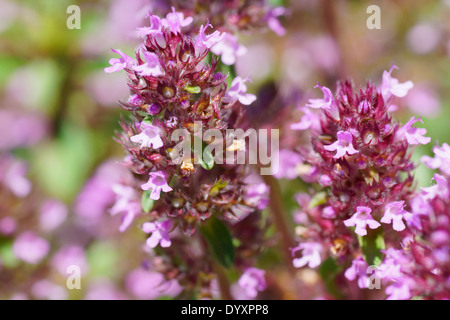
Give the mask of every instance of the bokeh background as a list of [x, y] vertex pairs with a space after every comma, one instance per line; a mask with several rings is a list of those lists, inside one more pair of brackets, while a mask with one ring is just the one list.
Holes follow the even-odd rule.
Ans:
[[[140, 268], [143, 254], [142, 235], [129, 230], [121, 234], [118, 230], [119, 221], [106, 212], [115, 200], [109, 186], [119, 177], [128, 174], [115, 162], [126, 154], [114, 138], [122, 112], [117, 101], [128, 97], [126, 75], [121, 73], [105, 74], [103, 70], [108, 64], [111, 48], [120, 48], [131, 56], [139, 41], [134, 32], [136, 27], [148, 24], [144, 16], [155, 4], [150, 0], [74, 1], [58, 0], [0, 0], [0, 299], [66, 299], [113, 298], [146, 299], [174, 296], [179, 290], [175, 282], [163, 292], [151, 290], [160, 275], [143, 272]], [[296, 109], [309, 99], [320, 96], [319, 90], [313, 88], [317, 82], [334, 89], [337, 80], [351, 77], [355, 83], [363, 85], [368, 81], [380, 84], [383, 70], [389, 70], [393, 62], [400, 68], [392, 74], [402, 82], [411, 80], [416, 84], [405, 99], [399, 99], [395, 117], [404, 123], [413, 115], [421, 116], [433, 142], [417, 148], [413, 156], [417, 164], [416, 179], [418, 186], [427, 186], [433, 173], [420, 164], [420, 156], [430, 153], [434, 143], [450, 142], [450, 1], [396, 0], [373, 1], [343, 0], [272, 0], [273, 5], [287, 7], [290, 11], [281, 20], [288, 32], [281, 37], [272, 32], [240, 34], [241, 41], [248, 49], [247, 54], [238, 58], [236, 69], [238, 74], [252, 79], [248, 92], [280, 97], [272, 105], [256, 104], [251, 111], [262, 123], [271, 123], [284, 131], [284, 126], [299, 120], [301, 113]], [[66, 290], [65, 266], [75, 260], [82, 268], [82, 290]], [[370, 30], [366, 27], [367, 7], [373, 3], [381, 7], [381, 30]], [[74, 4], [81, 8], [81, 29], [70, 30], [66, 27], [67, 7]], [[49, 249], [41, 249], [43, 257], [22, 257], [27, 251], [40, 250], [38, 238], [48, 242]], [[24, 241], [24, 254], [17, 244], [17, 239], [27, 231], [30, 242]], [[287, 144], [293, 137], [283, 134]]]

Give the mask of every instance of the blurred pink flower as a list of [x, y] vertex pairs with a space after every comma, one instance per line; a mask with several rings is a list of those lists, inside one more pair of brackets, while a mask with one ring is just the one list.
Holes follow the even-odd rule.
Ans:
[[39, 218], [40, 224], [40, 228], [45, 231], [51, 231], [57, 228], [64, 222], [68, 215], [68, 209], [66, 205], [60, 201], [53, 199], [49, 199], [41, 206]]
[[53, 255], [51, 262], [52, 267], [58, 271], [61, 275], [65, 277], [68, 275], [67, 270], [68, 266], [74, 265], [80, 268], [81, 272], [81, 276], [86, 276], [89, 269], [84, 248], [80, 246], [76, 245], [66, 245]]
[[49, 253], [50, 247], [49, 243], [44, 239], [37, 236], [34, 232], [30, 231], [25, 231], [18, 236], [15, 240], [13, 246], [13, 250], [14, 254], [17, 258], [26, 262], [30, 264], [37, 264]]
[[126, 279], [126, 289], [139, 299], [150, 300], [156, 299], [163, 296], [175, 297], [181, 293], [182, 289], [177, 280], [174, 279], [170, 280], [165, 280], [163, 275], [157, 272], [149, 271], [139, 268], [131, 272]]

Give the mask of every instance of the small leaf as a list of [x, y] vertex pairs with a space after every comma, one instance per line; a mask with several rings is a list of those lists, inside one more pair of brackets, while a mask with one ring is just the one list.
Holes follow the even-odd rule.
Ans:
[[201, 154], [197, 154], [199, 163], [203, 168], [207, 170], [211, 170], [214, 166], [214, 158], [210, 150], [205, 150], [205, 148], [209, 145], [200, 138], [194, 135], [194, 143], [192, 148], [195, 154], [196, 152], [195, 147], [197, 145], [201, 145]]
[[338, 299], [342, 298], [342, 295], [336, 284], [335, 280], [337, 275], [341, 272], [342, 267], [338, 265], [335, 260], [331, 257], [330, 257], [323, 261], [318, 270], [319, 273], [329, 293], [333, 295], [334, 297]]
[[151, 189], [147, 191], [145, 191], [143, 192], [141, 201], [142, 209], [145, 213], [149, 213], [153, 207], [155, 202], [156, 201], [150, 198], [151, 190]]
[[368, 234], [365, 236], [358, 236], [358, 240], [362, 250], [363, 256], [365, 260], [369, 266], [379, 266], [382, 262], [383, 258], [383, 254], [381, 250], [385, 249], [385, 242], [383, 237], [382, 228], [379, 228], [374, 230], [368, 230]]
[[315, 194], [310, 201], [308, 208], [308, 209], [312, 209], [325, 203], [326, 203], [326, 198], [327, 194], [324, 192], [320, 192], [316, 194]]
[[198, 86], [186, 86], [185, 91], [186, 91], [193, 94], [197, 94], [201, 92], [201, 88]]
[[228, 229], [224, 223], [217, 218], [213, 216], [203, 225], [200, 228], [201, 233], [206, 240], [213, 255], [218, 262], [224, 267], [229, 268], [234, 264], [235, 254], [232, 237]]

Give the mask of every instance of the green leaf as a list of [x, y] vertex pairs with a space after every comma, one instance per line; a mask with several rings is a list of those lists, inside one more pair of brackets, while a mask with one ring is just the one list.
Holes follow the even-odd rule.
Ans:
[[231, 235], [228, 229], [224, 223], [216, 217], [212, 216], [205, 224], [200, 227], [200, 230], [204, 238], [205, 238], [214, 257], [220, 264], [226, 268], [229, 268], [233, 265], [235, 257], [235, 252]]
[[201, 88], [198, 86], [186, 86], [185, 91], [186, 91], [193, 94], [197, 94], [201, 92]]
[[145, 213], [149, 213], [153, 207], [155, 202], [155, 200], [151, 199], [150, 196], [152, 190], [151, 189], [143, 192], [141, 201], [142, 209]]
[[[199, 164], [205, 169], [207, 170], [211, 170], [214, 166], [214, 158], [210, 150], [205, 150], [208, 145], [207, 143], [203, 141], [200, 137], [196, 136], [194, 136], [194, 143], [192, 147], [192, 149], [194, 152], [198, 157]], [[198, 154], [195, 149], [196, 145], [201, 145], [201, 154]]]
[[318, 192], [320, 193], [316, 193], [312, 198], [309, 204], [308, 209], [311, 209], [323, 204], [326, 203], [326, 198], [327, 194], [324, 192]]
[[324, 282], [325, 285], [329, 293], [338, 299], [342, 298], [342, 295], [336, 284], [335, 279], [337, 275], [341, 272], [342, 267], [338, 265], [335, 260], [331, 257], [330, 257], [323, 261], [318, 270], [319, 273]]
[[382, 228], [378, 228], [374, 230], [368, 230], [368, 234], [364, 236], [358, 236], [358, 240], [362, 250], [363, 256], [365, 260], [369, 266], [379, 266], [382, 262], [383, 258], [383, 254], [381, 250], [385, 249], [385, 242], [383, 237]]

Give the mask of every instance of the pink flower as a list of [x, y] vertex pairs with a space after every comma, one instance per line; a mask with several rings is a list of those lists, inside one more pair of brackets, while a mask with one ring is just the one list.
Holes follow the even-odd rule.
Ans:
[[449, 176], [450, 176], [450, 147], [447, 143], [443, 143], [441, 147], [437, 146], [433, 146], [433, 151], [435, 155], [434, 158], [427, 156], [422, 156], [421, 161], [425, 163], [425, 165], [432, 169], [438, 169], [442, 172]]
[[134, 188], [127, 186], [119, 184], [114, 184], [112, 187], [113, 192], [116, 194], [116, 201], [114, 205], [110, 210], [111, 215], [116, 215], [122, 213], [122, 223], [118, 230], [123, 233], [130, 225], [133, 221], [135, 217], [141, 213], [141, 206], [138, 200], [137, 194]]
[[424, 122], [420, 119], [416, 119], [415, 119], [414, 115], [410, 120], [397, 131], [397, 138], [406, 138], [407, 142], [412, 145], [425, 144], [423, 145], [427, 144], [431, 141], [431, 137], [425, 137], [424, 135], [426, 134], [427, 130], [424, 128], [416, 128], [412, 127], [413, 124], [419, 121], [422, 123]]
[[439, 174], [434, 174], [434, 175], [431, 181], [435, 181], [436, 183], [437, 184], [429, 187], [423, 187], [421, 188], [424, 193], [424, 196], [423, 196], [425, 200], [431, 200], [438, 196], [444, 199], [446, 199], [447, 198], [449, 194], [448, 185], [447, 179], [443, 176]]
[[211, 52], [217, 55], [220, 55], [222, 62], [226, 65], [233, 65], [236, 61], [236, 57], [242, 56], [242, 55], [246, 54], [247, 50], [244, 46], [238, 43], [237, 37], [231, 34], [226, 33], [222, 40], [211, 47]]
[[85, 252], [83, 247], [76, 245], [66, 245], [57, 252], [53, 257], [51, 263], [52, 267], [56, 269], [62, 276], [67, 276], [67, 268], [72, 265], [78, 266], [81, 271], [81, 275], [83, 276], [87, 275], [88, 269], [89, 269], [87, 261]]
[[368, 265], [364, 259], [360, 256], [359, 256], [353, 260], [352, 263], [351, 267], [346, 270], [344, 274], [344, 275], [348, 280], [353, 281], [358, 278], [358, 287], [362, 289], [367, 288], [369, 283], [369, 279], [367, 271], [368, 269]]
[[295, 152], [289, 149], [283, 149], [279, 151], [279, 162], [280, 164], [277, 172], [274, 173], [274, 177], [278, 179], [282, 179], [283, 178], [291, 180], [297, 178], [299, 175], [299, 170], [297, 169], [298, 165], [303, 163], [304, 160], [302, 156]]
[[307, 265], [311, 268], [314, 268], [320, 265], [322, 261], [321, 257], [321, 253], [323, 250], [322, 244], [315, 242], [305, 242], [299, 244], [296, 248], [292, 249], [292, 254], [302, 249], [302, 257], [293, 259], [293, 263], [294, 267], [299, 268], [303, 267], [303, 266]]
[[305, 130], [309, 129], [314, 130], [319, 132], [321, 129], [320, 123], [320, 119], [317, 114], [311, 111], [310, 109], [306, 108], [301, 108], [304, 114], [301, 119], [300, 122], [291, 124], [290, 127], [293, 130]]
[[274, 7], [276, 8], [271, 8], [268, 12], [266, 17], [267, 23], [269, 28], [279, 36], [281, 36], [285, 35], [286, 31], [284, 27], [283, 27], [278, 19], [278, 17], [286, 14], [286, 8], [282, 7]]
[[45, 202], [42, 206], [40, 212], [39, 220], [41, 229], [45, 231], [51, 231], [59, 227], [66, 219], [68, 215], [68, 209], [66, 205], [58, 200], [50, 199]]
[[165, 19], [161, 20], [163, 26], [169, 28], [171, 32], [176, 33], [180, 33], [182, 28], [187, 26], [193, 22], [193, 18], [189, 17], [185, 18], [183, 13], [181, 12], [176, 12], [174, 7], [172, 7], [172, 12], [167, 14]]
[[175, 297], [181, 293], [182, 288], [176, 279], [169, 280], [165, 280], [164, 275], [160, 273], [146, 270], [142, 268], [139, 268], [132, 271], [127, 277], [125, 282], [127, 290], [139, 299], [152, 300], [164, 296]]
[[30, 231], [25, 231], [17, 237], [13, 245], [13, 250], [14, 254], [17, 258], [26, 262], [30, 264], [37, 264], [48, 254], [50, 250], [50, 246], [48, 242], [44, 239], [37, 236], [34, 232]]
[[394, 64], [389, 71], [390, 72], [384, 71], [382, 80], [382, 84], [380, 89], [384, 100], [386, 101], [392, 96], [401, 97], [405, 97], [409, 90], [413, 88], [414, 84], [410, 81], [405, 82], [403, 83], [399, 83], [398, 79], [391, 77], [391, 72], [395, 69], [399, 69]]
[[130, 140], [135, 143], [141, 143], [140, 148], [149, 148], [158, 149], [163, 146], [163, 142], [161, 136], [162, 130], [158, 127], [144, 121], [143, 120], [140, 124], [141, 133], [140, 133], [131, 137], [130, 136]]
[[267, 207], [267, 206], [269, 202], [269, 195], [268, 197], [269, 188], [265, 183], [261, 182], [262, 183], [255, 183], [249, 184], [249, 186], [246, 192], [245, 196], [246, 202], [259, 209], [260, 210], [262, 210]]
[[242, 275], [238, 281], [239, 286], [244, 289], [247, 296], [251, 298], [256, 298], [259, 292], [265, 290], [267, 286], [265, 278], [265, 271], [260, 269], [254, 268], [253, 267], [245, 270], [245, 271]]
[[323, 87], [318, 84], [313, 88], [315, 88], [319, 87], [322, 91], [324, 95], [324, 99], [310, 99], [308, 104], [306, 106], [311, 108], [318, 109], [327, 109], [327, 110], [331, 109], [331, 107], [333, 103], [333, 97], [332, 92], [328, 88], [323, 86]]
[[133, 70], [134, 70], [141, 76], [151, 76], [156, 77], [162, 75], [163, 75], [163, 73], [158, 57], [155, 53], [145, 51], [144, 54], [143, 52], [146, 62], [146, 63], [137, 66], [133, 66]]
[[238, 76], [234, 78], [228, 91], [227, 91], [225, 96], [226, 102], [233, 104], [237, 101], [244, 105], [249, 105], [253, 103], [256, 99], [256, 96], [252, 94], [246, 93], [247, 91], [247, 87], [244, 83], [250, 79], [245, 79], [245, 80]]
[[119, 49], [115, 50], [113, 49], [110, 51], [118, 54], [122, 57], [120, 59], [114, 58], [110, 59], [109, 62], [111, 66], [104, 69], [105, 73], [111, 73], [119, 71], [125, 69], [123, 68], [127, 68], [131, 69], [134, 66], [136, 65], [136, 61], [127, 55], [125, 54]]
[[205, 50], [205, 49], [209, 49], [213, 46], [221, 41], [225, 37], [225, 33], [221, 33], [217, 30], [212, 33], [213, 34], [206, 35], [205, 32], [208, 27], [212, 27], [212, 25], [208, 23], [205, 26], [201, 25], [196, 41], [196, 47], [198, 50], [198, 52], [201, 52]]
[[160, 222], [154, 221], [156, 222], [147, 222], [142, 225], [144, 233], [152, 233], [152, 235], [147, 239], [146, 244], [151, 248], [155, 248], [159, 244], [164, 248], [171, 246], [171, 241], [169, 236], [169, 232], [172, 227], [172, 220], [165, 220], [167, 221]]
[[328, 151], [336, 151], [334, 158], [340, 158], [344, 156], [347, 154], [352, 155], [359, 152], [353, 147], [352, 143], [353, 137], [351, 133], [346, 131], [338, 131], [337, 136], [338, 140], [332, 144], [330, 145], [324, 146], [324, 149]]
[[167, 183], [166, 178], [166, 174], [162, 171], [156, 171], [158, 172], [153, 172], [149, 173], [150, 177], [147, 183], [146, 183], [141, 186], [142, 190], [152, 190], [151, 192], [150, 199], [157, 200], [161, 197], [160, 196], [161, 191], [165, 192], [169, 192], [173, 190]]
[[366, 229], [368, 225], [371, 229], [375, 229], [382, 225], [373, 219], [371, 215], [372, 209], [368, 207], [362, 206], [358, 206], [357, 211], [352, 217], [344, 221], [345, 226], [349, 227], [352, 226], [356, 226], [355, 233], [361, 236], [367, 235], [367, 231]]
[[12, 156], [7, 155], [0, 158], [0, 182], [5, 186], [16, 196], [22, 198], [26, 197], [31, 191], [32, 187], [31, 183], [25, 176], [28, 169], [26, 163], [22, 161], [15, 160]]
[[384, 223], [390, 224], [392, 221], [393, 227], [393, 229], [397, 231], [401, 231], [405, 229], [405, 224], [404, 224], [402, 219], [411, 214], [405, 210], [404, 209], [405, 206], [404, 201], [397, 201], [386, 204], [384, 216], [382, 217], [381, 222]]
[[399, 278], [395, 280], [395, 282], [386, 288], [385, 293], [388, 295], [387, 300], [409, 300], [411, 297], [410, 287], [413, 285], [413, 281], [411, 279], [407, 278]]
[[162, 23], [161, 19], [157, 16], [150, 13], [149, 16], [150, 23], [150, 27], [147, 27], [137, 28], [138, 32], [137, 32], [139, 36], [143, 37], [149, 35], [153, 36], [154, 37], [158, 37], [162, 36]]

